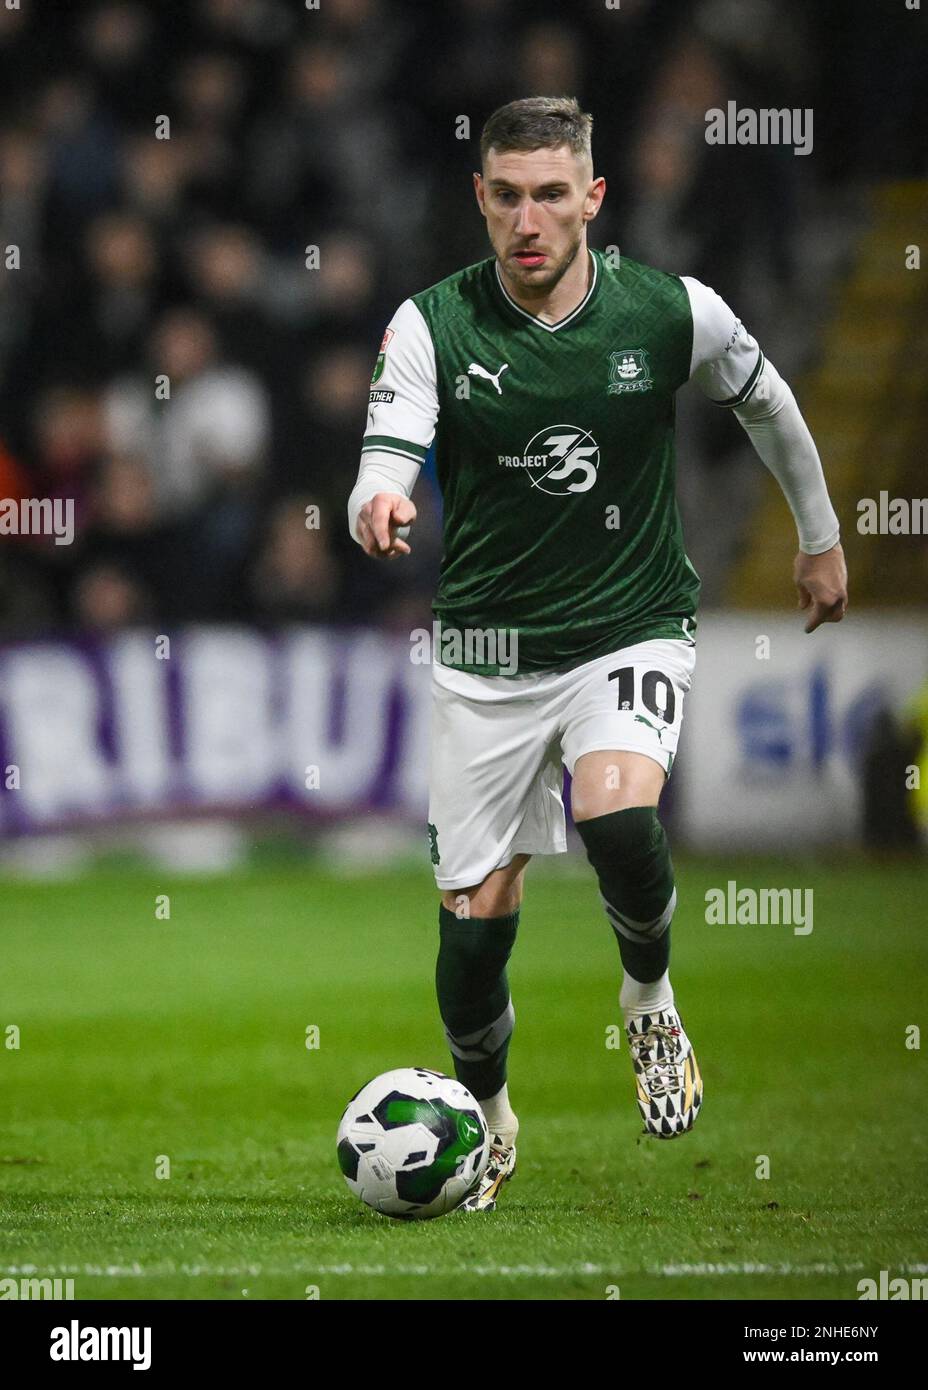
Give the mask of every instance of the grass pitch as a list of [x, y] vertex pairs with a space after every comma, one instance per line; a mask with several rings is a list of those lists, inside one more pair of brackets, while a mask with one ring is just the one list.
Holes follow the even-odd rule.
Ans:
[[[617, 1023], [618, 954], [589, 874], [531, 873], [510, 974], [517, 1014], [509, 1087], [521, 1121], [519, 1170], [495, 1214], [396, 1224], [366, 1210], [350, 1195], [335, 1164], [334, 1137], [343, 1104], [364, 1081], [390, 1067], [415, 1064], [450, 1070], [432, 991], [438, 913], [427, 869], [349, 880], [311, 867], [269, 868], [200, 882], [114, 871], [55, 885], [4, 884], [0, 944], [0, 1208], [0, 1278], [26, 1274], [71, 1277], [79, 1298], [211, 1298], [436, 1299], [857, 1298], [858, 1279], [918, 1272], [926, 1265], [925, 1064], [922, 1051], [906, 1046], [907, 1027], [926, 1023], [926, 920], [922, 866], [808, 865], [776, 861], [679, 864], [673, 976], [679, 1005], [702, 1065], [707, 1097], [695, 1131], [667, 1143], [641, 1138], [627, 1048], [608, 1049], [608, 1029]], [[705, 891], [733, 879], [741, 886], [813, 888], [814, 931], [801, 937], [785, 926], [710, 926], [704, 921]], [[156, 897], [170, 895], [171, 920], [156, 920]], [[319, 1028], [319, 1048], [305, 1046], [310, 1025]]]

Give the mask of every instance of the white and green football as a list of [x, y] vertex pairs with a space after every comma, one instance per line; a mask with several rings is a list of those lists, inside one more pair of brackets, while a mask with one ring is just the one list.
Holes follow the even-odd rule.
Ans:
[[489, 1151], [487, 1124], [479, 1103], [463, 1085], [446, 1075], [423, 1068], [401, 1068], [384, 1073], [368, 1083], [350, 1100], [339, 1125], [337, 1144], [338, 1161], [349, 1188], [359, 1199], [383, 1215], [409, 1220], [434, 1218], [455, 1210], [479, 1182], [487, 1166]]

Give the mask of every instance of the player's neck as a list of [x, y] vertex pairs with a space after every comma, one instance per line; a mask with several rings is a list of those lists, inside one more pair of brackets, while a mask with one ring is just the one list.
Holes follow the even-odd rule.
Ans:
[[557, 284], [546, 294], [528, 295], [501, 275], [502, 281], [510, 297], [520, 308], [547, 323], [557, 323], [571, 314], [585, 298], [593, 281], [594, 271], [592, 257], [584, 240], [573, 261]]

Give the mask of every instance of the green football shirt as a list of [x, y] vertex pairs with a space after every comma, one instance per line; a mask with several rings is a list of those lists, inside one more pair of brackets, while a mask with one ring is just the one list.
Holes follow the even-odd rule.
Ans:
[[[735, 407], [748, 398], [764, 366], [761, 350], [721, 298], [699, 282], [590, 251], [590, 285], [584, 300], [559, 323], [548, 324], [518, 307], [502, 283], [495, 258], [478, 262], [404, 302], [384, 335], [373, 376], [362, 456], [415, 475], [432, 445], [444, 507], [444, 551], [434, 611], [443, 634], [497, 631], [515, 636], [519, 672], [569, 668], [614, 650], [652, 638], [693, 639], [700, 581], [685, 552], [675, 493], [674, 393], [693, 376], [717, 404]], [[488, 674], [500, 670], [494, 662], [451, 656], [443, 640], [443, 663]]]

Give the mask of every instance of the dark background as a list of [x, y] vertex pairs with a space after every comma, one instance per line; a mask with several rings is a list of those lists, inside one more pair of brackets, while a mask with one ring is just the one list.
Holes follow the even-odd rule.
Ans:
[[[22, 537], [0, 539], [0, 636], [210, 620], [362, 619], [405, 630], [425, 617], [440, 552], [437, 500], [426, 475], [417, 495], [422, 512], [414, 561], [387, 569], [364, 562], [346, 535], [344, 504], [355, 477], [371, 365], [385, 324], [402, 299], [489, 251], [470, 186], [482, 123], [496, 105], [526, 94], [574, 93], [595, 116], [594, 159], [610, 190], [591, 239], [663, 268], [704, 278], [733, 305], [789, 380], [815, 362], [833, 290], [852, 265], [874, 183], [924, 174], [924, 143], [917, 99], [924, 68], [923, 25], [897, 0], [624, 0], [617, 11], [596, 0], [557, 4], [516, 0], [326, 0], [316, 12], [296, 0], [106, 1], [0, 8], [0, 244], [20, 247], [21, 268], [0, 273], [0, 496], [74, 497], [79, 535], [71, 548]], [[763, 470], [751, 460], [737, 422], [686, 396], [681, 405], [681, 498], [690, 547], [710, 602], [724, 600], [745, 547]], [[799, 158], [788, 148], [706, 146], [705, 111], [732, 98], [741, 105], [814, 108], [815, 153]], [[154, 402], [156, 374], [171, 377], [171, 402]], [[306, 531], [305, 507], [320, 504], [320, 530]], [[155, 118], [170, 116], [170, 140], [155, 140]], [[320, 246], [320, 269], [305, 268], [306, 246]], [[455, 138], [459, 116], [470, 119], [470, 140]]]

